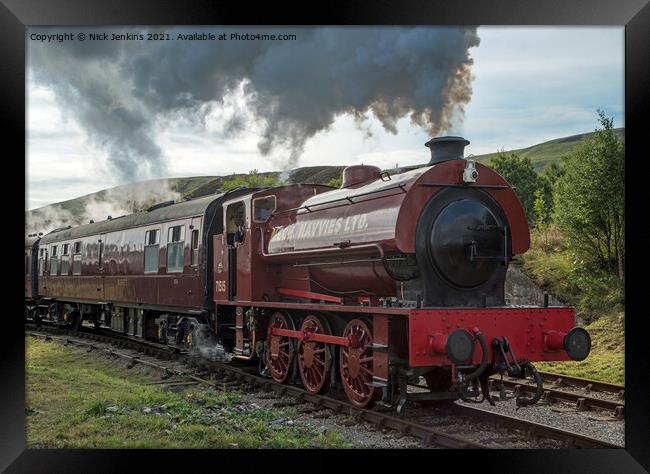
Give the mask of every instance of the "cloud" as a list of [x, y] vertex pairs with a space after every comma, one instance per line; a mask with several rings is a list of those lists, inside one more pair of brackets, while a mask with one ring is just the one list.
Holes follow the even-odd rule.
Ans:
[[[166, 174], [167, 160], [155, 136], [156, 123], [172, 119], [192, 124], [205, 123], [215, 109], [231, 109], [232, 114], [223, 121], [222, 134], [228, 137], [252, 130], [260, 130], [259, 151], [266, 156], [279, 147], [288, 151], [284, 164], [285, 169], [296, 166], [308, 140], [320, 132], [328, 130], [340, 115], [349, 114], [362, 121], [372, 113], [390, 133], [397, 133], [396, 122], [403, 117], [432, 134], [451, 129], [471, 97], [471, 60], [468, 50], [480, 43], [475, 27], [411, 28], [326, 28], [292, 29], [297, 41], [160, 42], [132, 41], [113, 42], [101, 41], [54, 43], [29, 42], [29, 64], [32, 81], [51, 87], [61, 105], [75, 117], [93, 143], [106, 151], [111, 169], [124, 182]], [[220, 28], [218, 32], [242, 32], [241, 28]], [[50, 33], [51, 29], [33, 28], [29, 32]], [[190, 30], [167, 30], [173, 35]], [[273, 29], [264, 29], [263, 33], [280, 33]]]
[[[603, 108], [615, 118], [615, 126], [623, 126], [623, 51], [623, 28], [545, 28], [479, 27], [477, 32], [481, 39], [480, 46], [470, 48], [473, 74], [471, 101], [465, 105], [464, 122], [452, 125], [450, 132], [463, 135], [471, 141], [465, 153], [488, 153], [504, 147], [511, 149], [529, 146], [544, 140], [591, 131], [596, 127], [595, 108]], [[168, 71], [175, 77], [165, 80], [144, 77], [137, 85], [132, 79], [144, 75], [153, 59], [147, 60], [145, 49], [137, 50], [131, 45], [139, 71], [117, 79], [127, 82], [126, 92], [146, 107], [158, 110], [150, 133], [152, 141], [162, 150], [159, 160], [165, 163], [161, 176], [224, 175], [256, 168], [261, 171], [279, 170], [287, 166], [289, 154], [280, 140], [268, 155], [261, 155], [257, 146], [264, 134], [266, 124], [249, 105], [250, 80], [237, 82], [221, 102], [212, 100], [216, 90], [206, 78], [216, 69], [209, 63], [217, 53], [180, 58], [181, 48], [166, 59], [167, 63], [152, 66], [157, 71]], [[48, 80], [35, 85], [31, 68], [28, 95], [28, 186], [29, 208], [93, 192], [140, 176], [123, 177], [111, 167], [106, 149], [94, 146], [76, 113], [76, 104], [59, 99]], [[298, 166], [331, 164], [342, 165], [363, 162], [387, 167], [428, 161], [430, 152], [422, 146], [431, 136], [429, 131], [412, 122], [408, 114], [394, 121], [393, 135], [369, 109], [366, 120], [358, 122], [353, 112], [340, 112], [326, 129], [317, 132], [306, 141]], [[113, 50], [113, 43], [103, 43], [106, 50], [91, 54], [83, 49], [70, 53], [80, 61], [121, 64], [122, 59]], [[227, 43], [220, 47], [226, 62], [235, 68], [238, 55], [248, 46], [257, 58], [264, 54], [258, 41], [239, 44]], [[176, 83], [186, 84], [197, 98], [163, 94], [159, 105], [153, 91], [171, 91]], [[308, 81], [329, 68], [319, 66], [319, 56], [311, 59], [313, 72], [293, 80], [293, 85]], [[348, 80], [349, 96], [359, 95], [362, 86]], [[391, 67], [381, 54], [376, 54], [381, 67]], [[352, 28], [332, 28], [333, 35]], [[292, 74], [301, 68], [293, 66], [286, 72]], [[298, 42], [312, 38], [298, 34]], [[346, 44], [348, 51], [359, 49]], [[149, 174], [145, 166], [138, 171]], [[172, 56], [179, 59], [175, 68]], [[252, 59], [246, 52], [245, 62]]]

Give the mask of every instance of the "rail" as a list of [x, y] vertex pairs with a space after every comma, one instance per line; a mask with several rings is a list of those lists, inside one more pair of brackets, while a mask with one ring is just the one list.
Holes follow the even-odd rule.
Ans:
[[[146, 365], [161, 371], [168, 377], [176, 375], [204, 385], [220, 389], [246, 384], [279, 394], [295, 397], [298, 403], [311, 403], [318, 408], [329, 409], [336, 413], [350, 414], [359, 422], [364, 421], [372, 424], [377, 428], [385, 428], [421, 439], [426, 446], [434, 445], [451, 448], [492, 448], [489, 445], [464, 438], [458, 435], [444, 432], [436, 428], [400, 418], [381, 411], [356, 408], [347, 402], [323, 395], [313, 394], [297, 386], [279, 384], [270, 379], [246, 371], [239, 367], [223, 363], [210, 361], [209, 365], [216, 376], [223, 378], [219, 381], [209, 380], [153, 362], [106, 348], [107, 353], [129, 360], [132, 367], [136, 364]], [[517, 418], [488, 411], [474, 406], [456, 405], [455, 409], [459, 412], [527, 433], [531, 436], [557, 440], [563, 442], [565, 447], [586, 448], [620, 448], [620, 446], [580, 434]], [[33, 336], [54, 339], [48, 333], [67, 334], [69, 337], [56, 337], [64, 342], [83, 345], [92, 349], [95, 344], [74, 339], [88, 339], [137, 350], [146, 354], [165, 359], [192, 359], [188, 354], [179, 352], [162, 345], [104, 331], [97, 332], [86, 327], [81, 333], [53, 327], [43, 327], [38, 330], [41, 334], [32, 329], [25, 334]]]

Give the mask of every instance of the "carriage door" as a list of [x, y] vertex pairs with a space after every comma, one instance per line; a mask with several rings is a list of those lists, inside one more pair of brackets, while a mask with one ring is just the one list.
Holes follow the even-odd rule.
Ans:
[[96, 284], [97, 290], [97, 295], [98, 299], [104, 299], [104, 250], [105, 234], [100, 234], [98, 242], [98, 267]]
[[[201, 217], [195, 217], [191, 219], [190, 232], [190, 264], [192, 271], [198, 274], [199, 272], [199, 260], [200, 254], [199, 254], [201, 243]], [[203, 249], [204, 255], [208, 255], [205, 253], [205, 249]]]
[[235, 300], [237, 293], [237, 247], [243, 242], [245, 221], [245, 209], [243, 201], [228, 205], [226, 212], [226, 221], [225, 225], [228, 254], [228, 300]]

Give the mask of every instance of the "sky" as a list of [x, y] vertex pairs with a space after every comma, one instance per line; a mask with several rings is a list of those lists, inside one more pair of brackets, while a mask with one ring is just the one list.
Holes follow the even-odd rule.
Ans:
[[[464, 114], [455, 112], [452, 127], [437, 134], [461, 135], [470, 141], [465, 154], [479, 154], [525, 147], [547, 140], [592, 131], [597, 127], [596, 110], [601, 109], [614, 119], [614, 127], [624, 126], [624, 29], [620, 27], [578, 28], [560, 27], [478, 27], [479, 44], [468, 48], [471, 65], [471, 97], [464, 105]], [[93, 107], [93, 99], [74, 91], [63, 98], [58, 90], [28, 67], [27, 96], [27, 186], [26, 207], [32, 209], [144, 178], [137, 174], [116, 173], [109, 165], [111, 150], [105, 146], [106, 137], [99, 139], [89, 131], [86, 120]], [[241, 98], [234, 94], [207, 111], [201, 120], [182, 120], [172, 112], [157, 116], [150, 133], [166, 164], [166, 169], [149, 172], [148, 178], [233, 174], [256, 169], [261, 172], [286, 168], [288, 149], [276, 145], [267, 156], [260, 152], [259, 143], [266, 130], [254, 125], [243, 127], [237, 134], [227, 135], [222, 132], [241, 105]], [[405, 117], [395, 123], [395, 134], [389, 132], [371, 112], [361, 123], [348, 113], [335, 112], [334, 122], [308, 136], [294, 166], [373, 164], [383, 168], [428, 162], [429, 152], [423, 145], [431, 137], [429, 131]]]

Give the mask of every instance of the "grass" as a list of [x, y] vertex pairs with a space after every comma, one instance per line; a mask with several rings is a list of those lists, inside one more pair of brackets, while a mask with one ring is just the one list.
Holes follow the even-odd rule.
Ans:
[[542, 370], [618, 384], [624, 384], [624, 286], [618, 278], [587, 269], [571, 254], [563, 237], [556, 228], [551, 227], [546, 233], [532, 232], [530, 250], [522, 255], [523, 269], [539, 286], [547, 290], [567, 305], [576, 307], [576, 312], [580, 320], [586, 323], [585, 327], [592, 337], [592, 351], [585, 361], [575, 362], [540, 363], [535, 365]]
[[615, 276], [589, 268], [571, 252], [565, 239], [556, 227], [551, 226], [546, 232], [542, 233], [536, 230], [531, 233], [531, 248], [520, 257], [523, 263], [522, 269], [534, 280], [537, 285], [553, 294], [561, 301], [569, 305], [576, 307], [577, 313], [581, 320], [589, 323], [605, 316], [613, 316], [624, 312], [624, 286], [621, 280]]
[[[540, 172], [544, 170], [546, 166], [553, 162], [559, 162], [563, 156], [569, 153], [584, 139], [589, 137], [592, 133], [580, 134], [548, 141], [525, 148], [513, 150], [510, 150], [524, 157], [529, 157], [536, 171]], [[489, 166], [491, 158], [497, 155], [497, 152], [476, 156], [475, 159], [480, 162]], [[618, 128], [613, 131], [622, 139], [624, 139], [624, 128]]]
[[592, 337], [592, 349], [590, 355], [583, 361], [536, 363], [536, 367], [540, 370], [617, 384], [624, 385], [624, 315], [604, 317], [585, 327]]
[[268, 409], [247, 404], [244, 396], [238, 393], [192, 388], [178, 393], [147, 383], [157, 380], [157, 376], [149, 372], [142, 372], [78, 349], [30, 338], [26, 341], [27, 353], [27, 395], [26, 406], [27, 428], [27, 446], [31, 448], [226, 448], [232, 443], [241, 448], [268, 448], [351, 447], [337, 432], [317, 433], [313, 427], [272, 423], [281, 418], [290, 418], [296, 415], [295, 408]]

